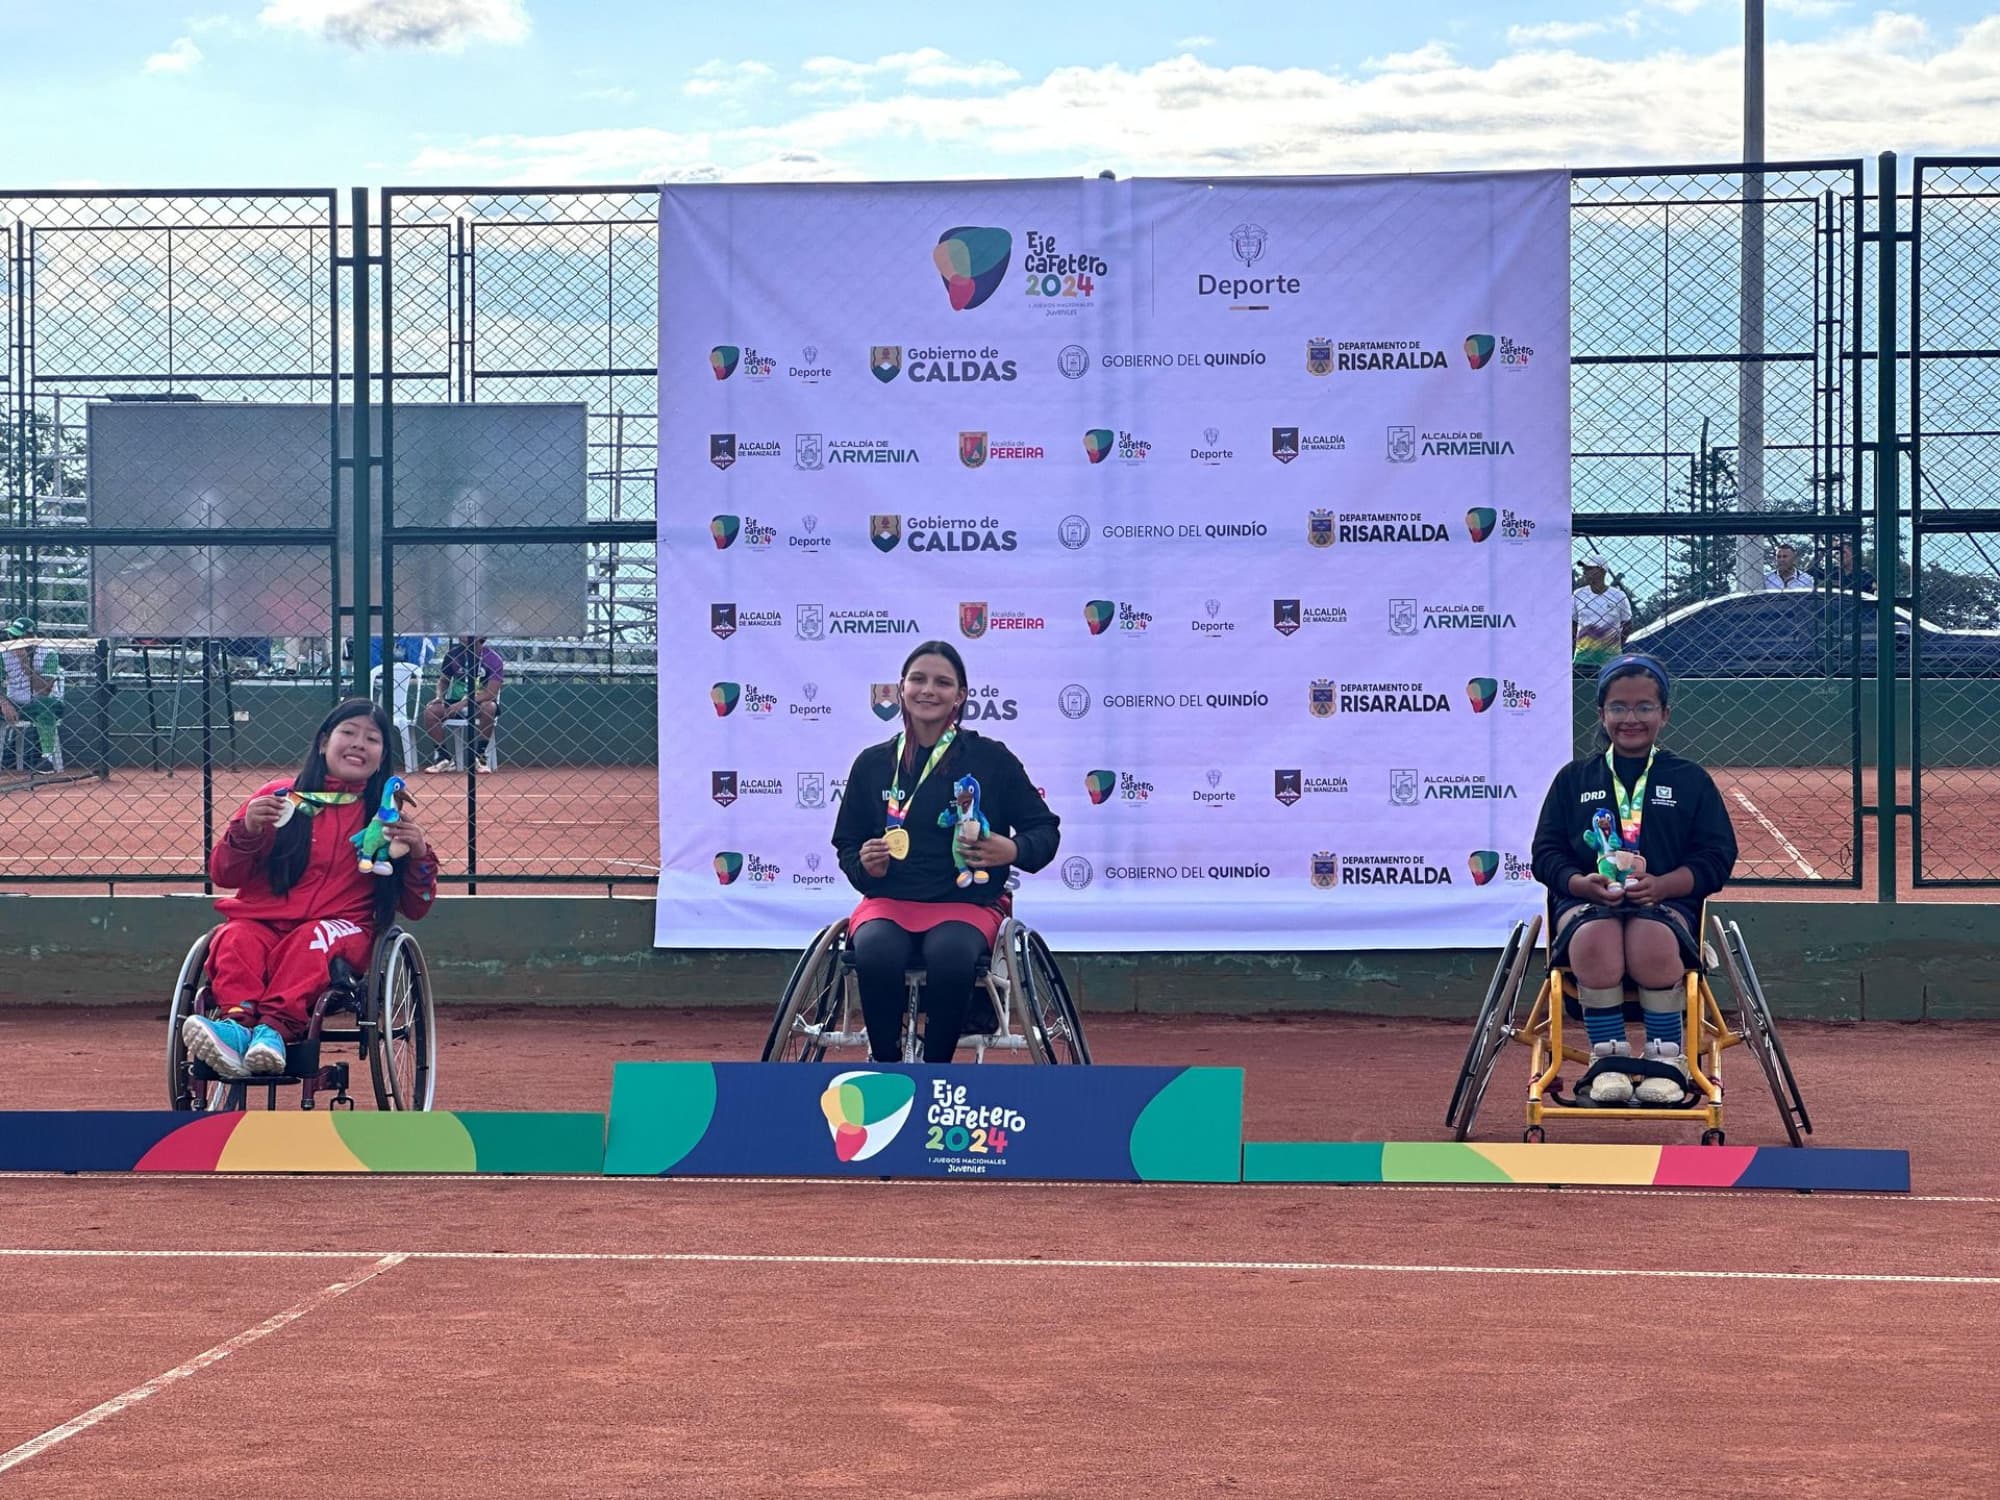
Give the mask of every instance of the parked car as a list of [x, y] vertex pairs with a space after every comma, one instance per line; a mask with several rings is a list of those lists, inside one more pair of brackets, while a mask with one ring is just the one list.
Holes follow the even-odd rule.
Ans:
[[[1676, 676], [1713, 678], [1835, 676], [1853, 671], [1855, 634], [1858, 625], [1860, 671], [1867, 676], [1876, 668], [1877, 596], [1815, 591], [1757, 591], [1720, 596], [1682, 607], [1630, 635], [1627, 649], [1655, 654]], [[2000, 677], [2000, 631], [1946, 629], [1920, 621], [1920, 668], [1925, 677]], [[1912, 622], [1908, 610], [1896, 609], [1897, 672], [1909, 675]]]

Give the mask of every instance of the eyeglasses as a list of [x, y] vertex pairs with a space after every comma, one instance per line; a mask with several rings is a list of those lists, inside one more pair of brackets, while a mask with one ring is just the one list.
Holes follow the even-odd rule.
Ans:
[[1661, 705], [1651, 702], [1631, 704], [1613, 700], [1603, 706], [1603, 715], [1609, 719], [1650, 719], [1658, 716], [1662, 711]]

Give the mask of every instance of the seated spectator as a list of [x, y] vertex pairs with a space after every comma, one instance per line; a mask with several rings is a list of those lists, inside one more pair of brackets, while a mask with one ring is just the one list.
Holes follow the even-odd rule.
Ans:
[[1852, 542], [1844, 541], [1840, 544], [1837, 562], [1828, 574], [1828, 585], [1836, 590], [1873, 594], [1876, 589], [1876, 580], [1871, 571], [1857, 565], [1855, 549]]
[[1775, 550], [1775, 568], [1766, 570], [1764, 577], [1765, 591], [1810, 590], [1814, 585], [1813, 575], [1798, 569], [1796, 548], [1791, 543], [1780, 543]]
[[484, 636], [466, 635], [453, 642], [442, 657], [435, 695], [423, 708], [422, 724], [433, 745], [432, 763], [423, 769], [431, 774], [454, 768], [444, 744], [445, 724], [448, 719], [465, 719], [472, 742], [469, 757], [472, 768], [480, 773], [486, 769], [487, 743], [493, 732], [504, 673], [504, 659], [487, 644]]
[[1622, 652], [1634, 613], [1624, 590], [1608, 585], [1606, 558], [1596, 553], [1581, 560], [1584, 584], [1573, 592], [1572, 620], [1573, 664], [1579, 669], [1587, 669], [1591, 674]]
[[10, 648], [0, 643], [0, 667], [4, 667], [5, 693], [0, 698], [0, 722], [11, 725], [26, 719], [34, 725], [39, 743], [39, 756], [31, 768], [42, 775], [56, 772], [54, 757], [57, 741], [57, 721], [67, 708], [57, 693], [55, 647], [30, 644], [38, 629], [35, 619], [21, 615], [7, 624], [3, 641], [22, 643]]

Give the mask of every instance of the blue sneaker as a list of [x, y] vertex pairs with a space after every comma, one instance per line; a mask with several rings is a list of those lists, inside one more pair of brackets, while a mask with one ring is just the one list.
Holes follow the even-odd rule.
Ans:
[[239, 1022], [228, 1019], [213, 1019], [202, 1016], [189, 1016], [182, 1024], [181, 1040], [186, 1051], [225, 1079], [241, 1079], [249, 1076], [243, 1055], [251, 1040], [250, 1032]]
[[244, 1065], [251, 1074], [283, 1074], [287, 1065], [286, 1043], [271, 1026], [260, 1024], [250, 1034], [249, 1043], [242, 1055]]

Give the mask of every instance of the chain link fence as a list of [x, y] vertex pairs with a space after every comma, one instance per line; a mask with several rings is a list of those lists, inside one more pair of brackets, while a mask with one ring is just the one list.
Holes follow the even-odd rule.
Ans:
[[[97, 830], [55, 846], [11, 838], [0, 851], [0, 881], [200, 880], [207, 846], [247, 790], [296, 766], [319, 716], [360, 676], [348, 642], [365, 640], [374, 691], [388, 704], [449, 883], [623, 886], [651, 881], [657, 861], [654, 508], [657, 197], [649, 186], [581, 189], [386, 189], [358, 260], [335, 194], [0, 194], [8, 359], [0, 374], [0, 592], [39, 632], [19, 724], [0, 724], [0, 793], [69, 798], [64, 820]], [[1873, 738], [1875, 585], [1866, 492], [1875, 386], [1872, 214], [1858, 159], [1741, 167], [1583, 171], [1572, 178], [1573, 476], [1579, 618], [1611, 629], [1677, 672], [1675, 744], [1714, 769], [1743, 841], [1740, 881], [1854, 886]], [[1918, 354], [1912, 380], [1913, 563], [1890, 586], [1917, 600], [1919, 795], [1957, 821], [1953, 776], [1989, 761], [1977, 671], [1933, 648], [1931, 626], [1978, 620], [2000, 535], [1973, 513], [1992, 510], [2000, 360], [1978, 318], [2000, 248], [1995, 162], [1919, 165], [1913, 251], [1895, 247]], [[2000, 879], [1979, 840], [1932, 843], [1919, 877]], [[368, 622], [356, 630], [352, 477], [368, 478]], [[1575, 681], [1578, 750], [1594, 740], [1593, 653], [1584, 642]], [[353, 348], [356, 296], [367, 348]]]
[[1657, 655], [1677, 677], [1671, 743], [1712, 770], [1740, 834], [1737, 883], [1858, 885], [1860, 877], [1864, 633], [1856, 566], [1839, 549], [1860, 543], [1862, 163], [1767, 164], [1759, 171], [1707, 168], [1577, 172], [1572, 189], [1572, 494], [1577, 551], [1575, 721], [1578, 754], [1597, 746], [1595, 668], [1621, 645]]
[[1899, 591], [1912, 597], [1914, 621], [1899, 670], [1912, 674], [1912, 800], [1918, 811], [1914, 865], [1917, 884], [1941, 885], [2000, 882], [2000, 851], [1974, 831], [1987, 826], [2000, 771], [2000, 725], [1992, 688], [2000, 672], [2000, 339], [1993, 312], [2000, 285], [2000, 158], [1919, 160], [1913, 169], [1910, 404], [1912, 553]]
[[[208, 845], [244, 793], [304, 750], [278, 705], [307, 697], [314, 723], [332, 695], [339, 601], [330, 564], [339, 481], [332, 430], [341, 382], [334, 198], [330, 192], [52, 193], [0, 196], [0, 308], [9, 336], [0, 385], [0, 579], [10, 639], [33, 642], [6, 653], [8, 711], [0, 711], [0, 811], [11, 835], [0, 843], [0, 875], [11, 880], [74, 878], [99, 882], [199, 878]], [[258, 409], [288, 413], [297, 439], [282, 450], [245, 444], [246, 424]]]
[[[415, 758], [425, 763], [424, 794], [465, 832], [448, 872], [478, 882], [650, 882], [657, 874], [654, 503], [658, 248], [656, 192], [638, 187], [524, 192], [389, 190], [383, 194], [384, 310], [383, 606], [396, 631], [458, 642], [433, 662], [413, 661]], [[450, 700], [459, 692], [487, 700], [462, 709]]]

